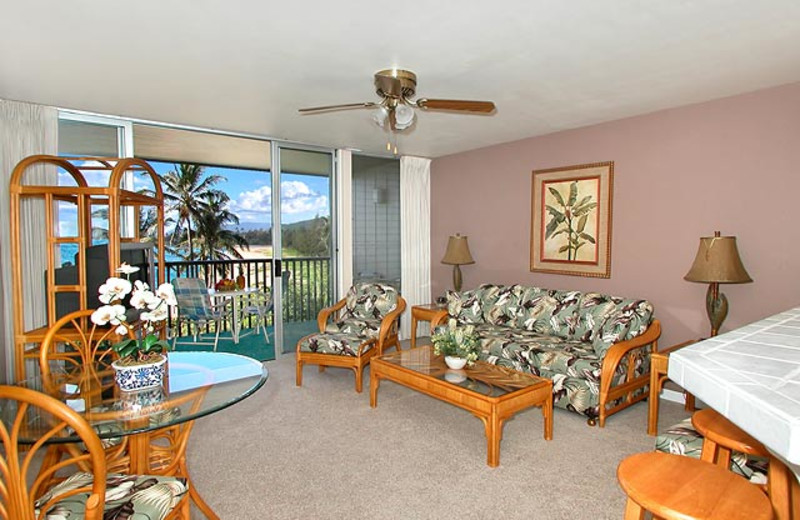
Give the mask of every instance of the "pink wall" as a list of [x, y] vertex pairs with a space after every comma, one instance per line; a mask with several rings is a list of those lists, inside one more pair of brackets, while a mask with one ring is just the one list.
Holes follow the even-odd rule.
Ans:
[[[485, 148], [437, 159], [432, 162], [432, 290], [435, 297], [451, 286], [452, 268], [440, 263], [450, 233], [466, 233], [476, 264], [462, 267], [465, 289], [484, 282], [515, 283], [561, 289], [590, 290], [651, 300], [663, 325], [661, 348], [688, 339], [709, 334], [704, 304], [706, 285], [682, 280], [695, 256], [700, 237], [719, 229], [723, 235], [736, 235], [742, 259], [754, 283], [722, 286], [731, 306], [722, 332], [800, 304], [800, 82], [752, 93]], [[529, 272], [531, 170], [604, 161], [615, 161], [611, 279], [597, 279]]]

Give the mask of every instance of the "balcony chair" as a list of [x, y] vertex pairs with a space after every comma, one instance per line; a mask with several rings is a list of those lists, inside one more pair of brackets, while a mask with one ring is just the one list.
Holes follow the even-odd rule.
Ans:
[[350, 288], [345, 298], [330, 307], [323, 309], [318, 316], [319, 333], [311, 334], [300, 339], [296, 348], [296, 386], [302, 386], [302, 370], [304, 364], [314, 364], [319, 366], [320, 373], [327, 366], [345, 367], [354, 370], [356, 392], [361, 392], [363, 369], [373, 356], [382, 355], [385, 350], [393, 346], [399, 350], [398, 329], [399, 318], [406, 307], [406, 302], [392, 286], [373, 283], [357, 284]]
[[177, 278], [172, 281], [177, 302], [178, 312], [172, 347], [174, 351], [181, 329], [181, 322], [187, 322], [194, 341], [181, 343], [197, 345], [212, 345], [207, 341], [202, 341], [199, 331], [201, 327], [214, 323], [215, 327], [215, 338], [213, 342], [213, 350], [216, 351], [223, 322], [227, 322], [230, 328], [233, 329], [231, 303], [227, 301], [222, 304], [214, 305], [203, 281], [198, 278]]
[[[143, 475], [110, 475], [106, 473], [105, 453], [97, 434], [83, 418], [65, 404], [45, 394], [25, 388], [0, 385], [0, 408], [5, 416], [0, 426], [0, 440], [3, 446], [0, 463], [4, 467], [3, 491], [0, 495], [0, 510], [5, 518], [43, 518], [46, 511], [48, 518], [85, 518], [89, 520], [124, 517], [161, 519], [170, 518], [189, 518], [188, 487], [183, 478]], [[48, 457], [41, 457], [39, 451], [49, 440], [77, 434], [86, 449], [57, 464], [47, 465]], [[18, 440], [31, 434], [27, 429], [33, 424], [42, 427], [42, 436], [35, 445], [21, 445]], [[66, 476], [71, 466], [78, 471]], [[32, 473], [40, 465], [38, 478]], [[56, 486], [48, 487], [51, 482], [57, 482]]]
[[267, 287], [262, 291], [250, 294], [245, 301], [241, 311], [242, 316], [240, 322], [244, 323], [245, 316], [255, 316], [255, 333], [258, 334], [262, 328], [265, 340], [269, 344], [269, 338], [267, 328], [267, 320], [269, 313], [273, 308], [272, 288]]

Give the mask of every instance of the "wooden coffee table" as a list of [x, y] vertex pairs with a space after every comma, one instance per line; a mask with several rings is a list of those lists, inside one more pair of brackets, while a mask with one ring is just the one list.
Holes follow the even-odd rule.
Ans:
[[434, 355], [431, 345], [393, 353], [371, 359], [370, 380], [370, 406], [377, 407], [377, 393], [381, 378], [392, 381], [467, 410], [482, 420], [484, 424], [488, 447], [487, 464], [492, 467], [499, 466], [503, 422], [519, 411], [535, 406], [541, 407], [544, 420], [544, 440], [552, 440], [553, 421], [552, 381], [506, 368], [479, 361], [463, 370], [448, 369], [442, 356]]

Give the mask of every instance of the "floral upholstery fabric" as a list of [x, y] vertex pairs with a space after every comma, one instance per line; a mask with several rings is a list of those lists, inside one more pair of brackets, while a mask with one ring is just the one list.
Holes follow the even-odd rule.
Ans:
[[[658, 435], [655, 442], [655, 449], [662, 452], [687, 456], [699, 459], [701, 455], [703, 442], [703, 436], [695, 430], [690, 417], [669, 428], [664, 432]], [[768, 460], [764, 458], [748, 455], [740, 452], [732, 451], [730, 470], [746, 478], [756, 484], [763, 484], [767, 482]]]
[[[536, 332], [483, 325], [476, 327], [481, 343], [479, 358], [492, 363], [553, 380], [554, 405], [595, 418], [599, 416], [599, 395], [602, 360], [589, 343], [542, 335]], [[649, 365], [649, 356], [644, 348], [636, 358], [634, 372], [636, 376], [643, 374]], [[617, 384], [625, 381], [625, 366], [619, 366], [612, 384]]]
[[485, 284], [476, 289], [460, 293], [448, 292], [448, 313], [461, 324], [489, 324], [533, 331], [540, 334], [591, 343], [601, 358], [613, 343], [636, 337], [647, 329], [653, 317], [653, 306], [645, 300], [632, 300], [595, 293], [582, 293], [575, 291], [562, 291], [516, 285], [506, 286]]
[[353, 317], [350, 317], [330, 323], [326, 325], [325, 332], [339, 332], [364, 336], [371, 338], [378, 338], [381, 325], [381, 319], [362, 319]]
[[396, 289], [388, 285], [373, 283], [356, 284], [350, 288], [346, 296], [345, 310], [343, 319], [352, 318], [372, 320], [383, 318], [397, 306], [398, 298], [398, 293]]
[[325, 332], [306, 336], [299, 341], [299, 351], [350, 356], [357, 356], [359, 352], [359, 347], [366, 341], [367, 343], [363, 349], [362, 354], [375, 346], [377, 340], [366, 340], [362, 335], [344, 332]]
[[[448, 292], [448, 313], [460, 324], [473, 324], [481, 345], [480, 359], [554, 380], [554, 405], [581, 413], [591, 418], [599, 417], [599, 388], [603, 357], [613, 343], [633, 338], [644, 332], [652, 320], [653, 306], [645, 300], [632, 300], [595, 293], [582, 293], [575, 291], [562, 291], [516, 285], [504, 286], [485, 284], [476, 289], [460, 293]], [[643, 375], [649, 368], [649, 355], [645, 346], [636, 352], [634, 376]], [[612, 384], [624, 383], [626, 367], [619, 366]]]
[[[104, 510], [104, 518], [132, 520], [152, 520], [165, 518], [174, 508], [188, 490], [186, 481], [180, 478], [153, 476], [108, 475], [106, 482], [106, 494]], [[52, 520], [64, 518], [75, 520], [83, 519], [85, 515], [85, 505], [90, 494], [88, 491], [67, 497], [57, 502], [44, 517]], [[37, 519], [41, 508], [51, 499], [72, 490], [91, 485], [94, 476], [90, 473], [76, 473], [47, 492], [35, 502]]]

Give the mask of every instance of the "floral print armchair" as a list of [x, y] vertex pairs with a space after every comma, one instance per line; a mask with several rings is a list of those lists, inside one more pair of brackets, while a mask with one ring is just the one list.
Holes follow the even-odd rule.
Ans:
[[392, 286], [375, 283], [357, 284], [350, 288], [345, 298], [320, 312], [318, 316], [319, 332], [301, 338], [297, 345], [296, 356], [296, 386], [302, 386], [302, 369], [305, 364], [318, 364], [321, 371], [327, 366], [345, 367], [354, 370], [356, 377], [356, 391], [361, 393], [363, 369], [374, 355], [380, 355], [387, 349], [393, 346], [399, 349], [398, 330], [399, 317], [406, 308], [406, 302]]

